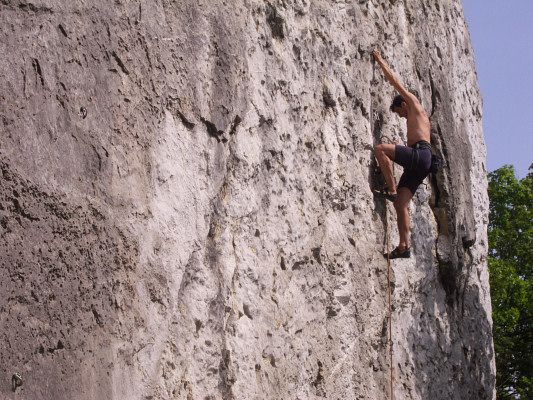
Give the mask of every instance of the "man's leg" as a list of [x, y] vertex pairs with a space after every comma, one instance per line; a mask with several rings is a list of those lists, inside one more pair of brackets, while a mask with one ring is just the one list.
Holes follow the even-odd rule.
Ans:
[[397, 190], [394, 178], [392, 161], [394, 161], [395, 155], [395, 145], [391, 144], [380, 144], [374, 147], [374, 152], [379, 164], [381, 170], [384, 176], [387, 188], [391, 194], [395, 194]]
[[402, 252], [409, 247], [409, 238], [410, 218], [408, 210], [408, 205], [410, 200], [412, 199], [413, 195], [409, 189], [405, 187], [400, 187], [398, 190], [398, 197], [394, 204], [397, 214], [397, 221], [400, 239], [399, 248]]

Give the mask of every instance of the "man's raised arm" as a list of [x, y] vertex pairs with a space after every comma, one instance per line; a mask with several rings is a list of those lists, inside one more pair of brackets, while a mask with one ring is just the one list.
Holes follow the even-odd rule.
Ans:
[[405, 89], [401, 82], [397, 76], [383, 59], [379, 51], [374, 49], [373, 54], [375, 59], [379, 64], [383, 71], [385, 77], [405, 100], [409, 103], [413, 103], [414, 100], [418, 101], [415, 96]]

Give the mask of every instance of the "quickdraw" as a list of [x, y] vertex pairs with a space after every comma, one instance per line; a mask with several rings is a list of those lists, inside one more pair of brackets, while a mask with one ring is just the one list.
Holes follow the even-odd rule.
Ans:
[[15, 392], [17, 388], [23, 385], [23, 381], [22, 376], [19, 372], [16, 372], [12, 377], [12, 388], [13, 392]]

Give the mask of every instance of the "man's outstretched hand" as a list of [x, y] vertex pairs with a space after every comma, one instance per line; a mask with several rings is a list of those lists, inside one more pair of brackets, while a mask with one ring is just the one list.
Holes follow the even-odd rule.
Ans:
[[376, 49], [374, 49], [372, 53], [376, 60], [377, 61], [382, 61], [382, 59], [380, 51]]

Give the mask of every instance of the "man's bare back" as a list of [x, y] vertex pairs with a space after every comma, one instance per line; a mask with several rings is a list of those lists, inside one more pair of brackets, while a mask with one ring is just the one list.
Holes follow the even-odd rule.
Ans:
[[425, 111], [417, 99], [415, 98], [417, 104], [410, 107], [408, 102], [407, 118], [407, 145], [410, 146], [422, 140], [430, 142], [430, 122], [428, 117]]

